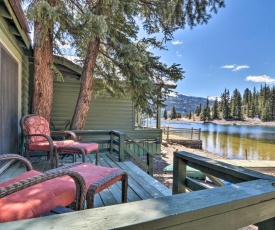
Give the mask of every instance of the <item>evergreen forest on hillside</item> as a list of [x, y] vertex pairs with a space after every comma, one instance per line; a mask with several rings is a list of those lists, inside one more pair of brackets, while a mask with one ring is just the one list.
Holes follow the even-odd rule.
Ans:
[[[190, 111], [187, 115], [190, 119], [195, 116], [200, 117], [200, 120], [207, 121], [216, 119], [235, 120], [242, 120], [246, 117], [251, 118], [257, 117], [263, 121], [275, 121], [275, 86], [271, 87], [265, 84], [261, 86], [258, 92], [255, 87], [253, 90], [246, 88], [242, 96], [238, 89], [235, 89], [231, 95], [229, 90], [225, 89], [220, 98], [216, 98], [213, 104], [207, 97], [205, 104], [200, 103], [196, 108], [195, 111], [190, 109]], [[169, 116], [172, 120], [173, 119], [178, 117], [178, 108], [174, 105]], [[167, 119], [167, 111], [165, 108], [163, 117]]]

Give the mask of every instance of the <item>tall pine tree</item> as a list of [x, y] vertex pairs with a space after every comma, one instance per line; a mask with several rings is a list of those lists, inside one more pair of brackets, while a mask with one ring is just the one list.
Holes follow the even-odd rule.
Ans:
[[212, 118], [213, 120], [218, 119], [219, 119], [219, 106], [218, 99], [216, 96], [214, 103], [214, 104], [212, 108]]
[[163, 117], [166, 121], [168, 117], [166, 107], [164, 110]]
[[174, 119], [178, 117], [177, 116], [176, 107], [174, 106], [173, 105], [172, 110], [170, 115], [170, 119]]
[[[160, 58], [155, 56], [148, 51], [148, 47], [152, 47], [156, 49], [164, 49], [163, 42], [170, 41], [173, 37], [173, 33], [178, 29], [182, 29], [188, 26], [193, 27], [199, 24], [206, 23], [211, 17], [211, 11], [216, 13], [219, 8], [224, 7], [224, 0], [218, 0], [155, 1], [115, 0], [99, 0], [95, 1], [85, 0], [78, 1], [74, 0], [52, 0], [59, 9], [57, 20], [53, 30], [58, 35], [64, 34], [71, 38], [78, 55], [83, 60], [83, 70], [81, 78], [81, 86], [70, 129], [83, 129], [84, 127], [92, 95], [94, 76], [96, 75], [103, 79], [104, 87], [112, 94], [120, 92], [122, 94], [129, 93], [137, 108], [143, 111], [150, 113], [156, 108], [156, 105], [161, 105], [162, 94], [168, 93], [160, 90], [166, 80], [176, 81], [183, 78], [183, 72], [179, 65], [175, 64], [168, 66], [160, 61]], [[147, 34], [142, 38], [138, 38], [139, 26]], [[24, 1], [35, 3], [40, 0], [26, 0]], [[41, 24], [47, 24], [49, 20], [41, 20]], [[161, 35], [158, 41], [155, 37], [156, 33]], [[124, 81], [124, 87], [121, 87], [121, 81]], [[43, 15], [46, 12], [40, 11]]]
[[224, 93], [222, 93], [221, 98], [220, 109], [222, 116], [223, 119], [227, 119], [230, 118], [231, 114], [230, 105], [230, 95], [229, 90], [225, 89]]
[[243, 118], [242, 111], [242, 98], [240, 93], [236, 88], [233, 92], [233, 94], [231, 100], [231, 113], [234, 119], [239, 120], [241, 120]]

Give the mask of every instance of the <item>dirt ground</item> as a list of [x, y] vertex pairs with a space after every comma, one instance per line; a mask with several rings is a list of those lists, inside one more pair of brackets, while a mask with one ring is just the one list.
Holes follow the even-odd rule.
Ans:
[[172, 174], [170, 173], [166, 173], [162, 170], [168, 165], [173, 164], [173, 153], [176, 151], [184, 151], [188, 152], [213, 159], [222, 159], [223, 157], [206, 151], [204, 150], [191, 149], [177, 144], [169, 144], [165, 142], [163, 142], [162, 147], [162, 154], [163, 155], [154, 157], [154, 178], [156, 179], [169, 188], [172, 189]]

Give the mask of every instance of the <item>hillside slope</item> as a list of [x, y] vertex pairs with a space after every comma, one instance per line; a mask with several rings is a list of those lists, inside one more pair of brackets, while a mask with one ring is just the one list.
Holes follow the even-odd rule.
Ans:
[[[168, 97], [164, 104], [166, 105], [166, 107], [167, 111], [171, 111], [173, 106], [175, 106], [177, 112], [184, 114], [186, 114], [190, 112], [195, 112], [196, 108], [201, 104], [203, 108], [206, 103], [206, 98], [201, 97], [189, 96], [181, 94], [177, 94], [179, 95]], [[214, 100], [212, 99], [209, 100], [210, 104], [210, 107], [212, 107], [214, 103]]]

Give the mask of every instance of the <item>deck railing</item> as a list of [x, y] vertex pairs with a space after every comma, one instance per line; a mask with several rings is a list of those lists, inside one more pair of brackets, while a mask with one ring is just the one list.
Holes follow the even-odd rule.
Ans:
[[[153, 154], [151, 153], [139, 143], [137, 141], [130, 137], [125, 133], [119, 131], [111, 130], [108, 131], [104, 130], [72, 130], [77, 136], [81, 137], [82, 141], [90, 141], [92, 140], [98, 142], [100, 145], [100, 151], [108, 151], [112, 154], [118, 156], [118, 161], [124, 161], [127, 153], [132, 157], [133, 157], [137, 164], [139, 164], [148, 174], [153, 175]], [[140, 156], [140, 152], [147, 157], [145, 162]], [[93, 137], [97, 137], [99, 139], [94, 139]], [[130, 144], [135, 147], [129, 147]]]
[[201, 140], [201, 129], [197, 129], [191, 128], [190, 129], [186, 128], [176, 128], [168, 126], [164, 127], [162, 127], [163, 131], [163, 134], [166, 139], [166, 140], [183, 138], [189, 140]]
[[[187, 176], [187, 166], [197, 169], [204, 173], [212, 182], [217, 187], [225, 186], [224, 181], [232, 183], [232, 185], [228, 188], [238, 187], [244, 182], [253, 181], [247, 184], [256, 186], [262, 180], [269, 181], [268, 185], [274, 188], [274, 192], [275, 190], [275, 177], [260, 173], [255, 171], [240, 167], [235, 166], [225, 163], [217, 161], [197, 155], [189, 153], [183, 151], [174, 153], [173, 176], [173, 194], [185, 193], [191, 191], [195, 191], [208, 189], [208, 187], [198, 181]], [[266, 218], [264, 222], [259, 223], [256, 221], [249, 224], [255, 224], [261, 229], [275, 229], [274, 220], [275, 214], [274, 212], [271, 219]], [[226, 193], [221, 197], [217, 197], [217, 199], [226, 200]], [[252, 194], [253, 187], [247, 188], [247, 192]], [[250, 211], [249, 213], [245, 213], [242, 215], [251, 215]], [[261, 213], [259, 209], [259, 216]], [[256, 212], [258, 210], [253, 210]], [[245, 203], [246, 201], [242, 201]], [[265, 208], [269, 208], [268, 206]]]
[[[174, 229], [235, 230], [252, 224], [256, 224], [260, 230], [275, 230], [275, 179], [274, 177], [199, 156], [184, 152], [178, 152], [174, 154], [174, 180], [173, 189], [175, 194], [170, 196], [98, 208], [34, 219], [5, 223], [0, 227], [4, 229], [86, 229], [162, 229]], [[186, 177], [186, 165], [196, 168], [207, 174], [218, 178], [222, 178], [235, 184], [208, 189], [193, 182], [190, 178]], [[186, 192], [186, 189], [191, 190], [201, 190], [193, 192]]]

